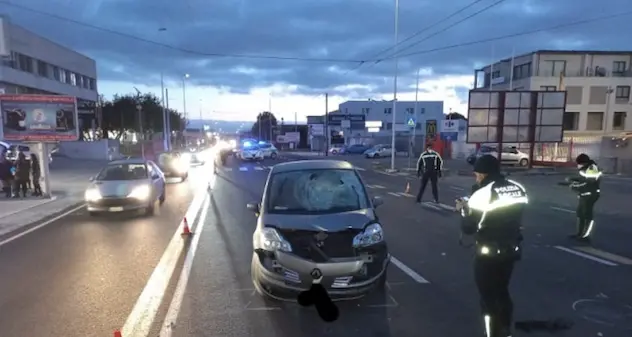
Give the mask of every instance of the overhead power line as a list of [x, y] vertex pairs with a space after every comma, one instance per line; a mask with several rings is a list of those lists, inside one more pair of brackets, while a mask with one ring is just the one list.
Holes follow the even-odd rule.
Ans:
[[203, 52], [174, 46], [114, 30], [54, 14], [5, 1], [0, 1], [0, 4], [4, 4], [10, 6], [26, 11], [53, 18], [63, 21], [86, 27], [142, 42], [159, 46], [189, 54], [211, 57], [227, 57], [253, 59], [266, 59], [290, 61], [320, 62], [343, 63], [361, 63], [366, 61], [360, 60], [343, 59], [333, 58], [321, 58], [295, 57], [272, 55], [258, 55], [240, 54]]
[[[371, 55], [368, 59], [374, 59], [383, 54], [408, 41], [429, 30], [459, 14], [473, 6], [484, 0], [475, 0], [467, 5], [453, 12], [447, 16], [442, 18], [431, 24], [417, 31], [411, 35], [389, 47], [387, 47], [378, 52]], [[356, 70], [366, 63], [363, 62], [354, 68], [350, 70], [348, 70], [345, 74]]]
[[506, 1], [507, 0], [499, 0], [463, 18], [452, 24], [421, 39], [403, 48], [398, 49], [397, 53], [394, 53], [384, 58], [384, 59], [388, 59], [393, 58], [397, 55], [401, 55], [402, 52], [411, 48], [423, 42], [428, 40], [433, 37], [438, 35], [472, 18], [494, 7]]

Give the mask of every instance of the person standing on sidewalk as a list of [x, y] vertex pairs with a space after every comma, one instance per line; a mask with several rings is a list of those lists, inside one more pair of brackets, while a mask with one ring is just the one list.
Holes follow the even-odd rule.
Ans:
[[435, 202], [439, 203], [437, 182], [439, 177], [441, 177], [441, 173], [443, 166], [443, 160], [439, 153], [433, 150], [432, 146], [429, 142], [425, 151], [420, 156], [417, 163], [417, 178], [421, 177], [421, 183], [419, 191], [415, 200], [420, 204], [427, 184], [430, 180], [433, 197]]
[[40, 165], [38, 159], [36, 155], [32, 153], [30, 156], [31, 160], [30, 159], [31, 165], [31, 171], [33, 191], [32, 194], [34, 196], [42, 196], [43, 194], [42, 192], [40, 183], [41, 173]]
[[2, 190], [7, 198], [9, 198], [12, 196], [13, 174], [11, 170], [13, 164], [8, 160], [6, 158], [6, 152], [3, 151], [0, 160], [0, 180], [2, 183]]
[[26, 197], [27, 191], [27, 181], [30, 180], [30, 164], [23, 152], [19, 152], [17, 160], [15, 164], [15, 174], [14, 193], [13, 198], [20, 198], [20, 190], [22, 193], [22, 197]]

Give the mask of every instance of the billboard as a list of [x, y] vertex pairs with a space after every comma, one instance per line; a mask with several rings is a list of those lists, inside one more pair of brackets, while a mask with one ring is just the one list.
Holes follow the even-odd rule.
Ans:
[[472, 90], [469, 94], [469, 103], [467, 137], [467, 143], [548, 143], [561, 142], [563, 135], [563, 117], [565, 109], [566, 91], [492, 91]]
[[0, 96], [0, 109], [2, 113], [2, 138], [6, 140], [41, 142], [72, 141], [79, 139], [77, 106], [75, 97], [67, 96], [49, 95], [7, 94]]

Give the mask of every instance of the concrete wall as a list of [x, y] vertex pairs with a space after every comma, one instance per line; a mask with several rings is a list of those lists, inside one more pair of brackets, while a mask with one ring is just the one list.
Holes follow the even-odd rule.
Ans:
[[108, 160], [120, 157], [119, 144], [118, 140], [111, 140], [108, 139], [91, 142], [76, 141], [74, 142], [59, 142], [59, 154], [66, 157], [76, 159], [101, 160]]

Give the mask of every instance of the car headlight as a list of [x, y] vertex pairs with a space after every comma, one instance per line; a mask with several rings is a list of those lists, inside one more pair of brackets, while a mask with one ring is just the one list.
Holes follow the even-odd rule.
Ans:
[[364, 231], [354, 237], [353, 242], [353, 247], [356, 248], [370, 246], [384, 241], [383, 229], [380, 224], [375, 223], [366, 227]]
[[259, 231], [258, 238], [254, 240], [258, 240], [258, 244], [254, 244], [253, 246], [263, 249], [267, 251], [275, 251], [292, 252], [292, 248], [289, 242], [285, 240], [277, 230], [273, 228], [265, 227]]
[[136, 199], [143, 200], [148, 199], [151, 194], [151, 188], [147, 185], [141, 185], [143, 186], [138, 186], [133, 189], [129, 194], [128, 197]]
[[84, 196], [86, 201], [96, 201], [100, 199], [102, 197], [98, 189], [94, 188], [90, 188], [86, 190]]

